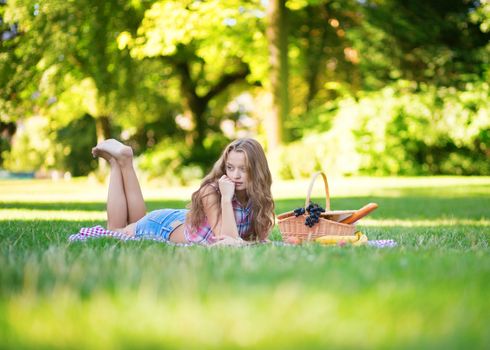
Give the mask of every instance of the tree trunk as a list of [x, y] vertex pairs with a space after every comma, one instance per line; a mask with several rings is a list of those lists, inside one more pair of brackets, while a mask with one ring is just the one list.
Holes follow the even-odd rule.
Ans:
[[[305, 78], [307, 85], [307, 94], [305, 102], [305, 111], [308, 112], [312, 106], [312, 102], [318, 91], [318, 81], [320, 73], [320, 69], [325, 61], [324, 49], [327, 45], [328, 31], [324, 24], [328, 22], [329, 16], [325, 6], [309, 6], [306, 10], [310, 18], [313, 18], [318, 12], [322, 20], [323, 26], [316, 25], [316, 21], [310, 29], [310, 34], [308, 37], [308, 45], [306, 57], [307, 63]], [[318, 35], [313, 35], [312, 31], [316, 31]]]
[[200, 100], [200, 104], [193, 111], [194, 118], [195, 122], [195, 134], [194, 143], [200, 148], [204, 149], [204, 142], [207, 132], [207, 124], [205, 118], [205, 111], [207, 107], [207, 102]]
[[201, 97], [196, 94], [197, 87], [191, 76], [188, 62], [177, 61], [174, 65], [180, 76], [180, 88], [186, 110], [192, 117], [195, 127], [192, 132], [192, 147], [203, 148], [203, 143], [205, 136], [205, 126], [204, 115], [207, 105], [207, 101], [203, 101]]
[[17, 124], [13, 122], [4, 122], [0, 120], [0, 136], [1, 134], [0, 143], [0, 167], [3, 163], [3, 153], [4, 151], [8, 151], [11, 147], [12, 141], [12, 139], [17, 129]]
[[195, 125], [192, 135], [192, 146], [199, 150], [204, 150], [204, 142], [207, 132], [206, 113], [210, 100], [222, 92], [234, 83], [245, 79], [250, 72], [248, 65], [244, 64], [235, 72], [223, 74], [220, 78], [208, 91], [204, 96], [197, 95], [197, 84], [193, 79], [190, 73], [190, 67], [188, 62], [177, 61], [173, 64], [180, 76], [180, 83], [181, 93], [183, 97], [186, 111], [191, 114]]
[[266, 32], [269, 45], [270, 81], [270, 88], [272, 99], [272, 105], [270, 113], [267, 117], [267, 124], [266, 129], [269, 149], [273, 149], [283, 142], [283, 121], [287, 118], [289, 106], [288, 89], [288, 41], [286, 0], [269, 0], [267, 13], [269, 21]]

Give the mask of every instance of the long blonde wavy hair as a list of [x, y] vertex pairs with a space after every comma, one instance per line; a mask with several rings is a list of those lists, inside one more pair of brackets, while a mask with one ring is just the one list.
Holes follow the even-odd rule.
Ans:
[[[215, 163], [211, 171], [203, 180], [198, 190], [192, 194], [192, 200], [188, 207], [190, 208], [187, 219], [193, 229], [197, 229], [205, 220], [205, 214], [204, 210], [203, 199], [206, 195], [204, 189], [209, 185], [213, 185], [218, 189], [218, 181], [226, 172], [226, 164], [227, 158], [231, 151], [242, 152], [245, 157], [246, 166], [248, 178], [246, 190], [247, 196], [251, 200], [252, 220], [251, 229], [244, 238], [248, 240], [263, 240], [267, 238], [274, 224], [274, 204], [271, 192], [272, 179], [267, 160], [263, 149], [259, 142], [250, 138], [240, 138], [230, 143], [224, 150], [221, 156]], [[218, 204], [221, 205], [221, 196], [219, 196]]]

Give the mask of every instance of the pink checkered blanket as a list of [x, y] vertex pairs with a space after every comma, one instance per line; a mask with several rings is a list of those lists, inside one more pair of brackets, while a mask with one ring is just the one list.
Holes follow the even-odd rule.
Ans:
[[[92, 227], [85, 227], [81, 228], [77, 234], [73, 234], [69, 236], [68, 240], [71, 242], [80, 241], [85, 241], [91, 238], [96, 238], [109, 237], [124, 241], [130, 241], [151, 240], [177, 246], [189, 246], [193, 244], [177, 243], [173, 243], [158, 237], [153, 236], [137, 237], [132, 237], [119, 232], [115, 231], [108, 230], [99, 225]], [[392, 247], [398, 246], [397, 245], [396, 241], [389, 239], [391, 240], [379, 240], [369, 241], [366, 243], [370, 246], [381, 248]], [[268, 243], [275, 245], [291, 245], [283, 242], [275, 241], [277, 242], [272, 241]]]
[[99, 225], [92, 227], [85, 227], [81, 228], [79, 232], [75, 234], [70, 235], [68, 239], [69, 242], [82, 241], [86, 241], [87, 239], [109, 237], [117, 239], [123, 241], [130, 241], [151, 240], [169, 244], [173, 245], [186, 246], [190, 244], [177, 244], [155, 236], [135, 237], [129, 236], [120, 232], [108, 230]]

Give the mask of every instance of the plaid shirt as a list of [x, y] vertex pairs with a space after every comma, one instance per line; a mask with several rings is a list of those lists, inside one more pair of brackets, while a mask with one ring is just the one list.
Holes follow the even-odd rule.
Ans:
[[[232, 200], [232, 205], [234, 212], [238, 231], [240, 238], [247, 238], [251, 226], [252, 220], [251, 201], [249, 201], [246, 207], [243, 207], [236, 197], [235, 195]], [[210, 244], [216, 242], [217, 240], [206, 217], [200, 228], [194, 229], [187, 225], [185, 227], [185, 236], [187, 241], [191, 243]]]

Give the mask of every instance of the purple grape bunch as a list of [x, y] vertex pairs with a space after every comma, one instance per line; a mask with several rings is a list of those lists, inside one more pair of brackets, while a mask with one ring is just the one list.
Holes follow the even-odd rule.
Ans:
[[305, 214], [307, 211], [308, 215], [305, 220], [305, 225], [310, 227], [310, 228], [314, 226], [315, 224], [319, 222], [319, 219], [321, 215], [321, 213], [325, 212], [325, 209], [320, 206], [316, 203], [310, 202], [306, 209], [302, 207], [294, 210], [295, 217]]

